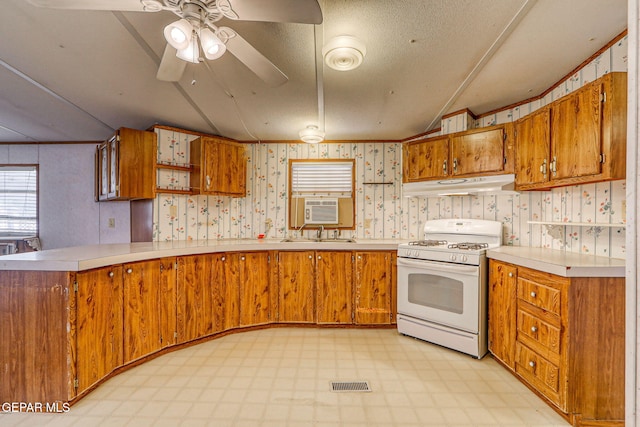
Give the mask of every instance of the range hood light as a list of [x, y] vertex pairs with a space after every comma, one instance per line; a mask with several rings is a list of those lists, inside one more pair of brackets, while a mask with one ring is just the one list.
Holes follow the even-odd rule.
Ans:
[[515, 174], [502, 174], [504, 175], [487, 176], [467, 178], [458, 178], [443, 180], [437, 180], [407, 183], [402, 185], [404, 197], [409, 197], [418, 196], [429, 197], [483, 195], [495, 195], [518, 194], [514, 189]]

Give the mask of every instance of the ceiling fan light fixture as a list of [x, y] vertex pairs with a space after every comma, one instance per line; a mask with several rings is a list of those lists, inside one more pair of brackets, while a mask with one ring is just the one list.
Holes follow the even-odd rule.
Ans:
[[352, 36], [344, 35], [332, 38], [323, 48], [322, 52], [326, 65], [333, 69], [340, 71], [347, 71], [355, 69], [361, 65], [366, 55], [366, 46], [359, 40]]
[[210, 60], [214, 60], [220, 58], [226, 51], [226, 45], [208, 28], [203, 28], [200, 33], [200, 40], [203, 51], [206, 58]]
[[193, 26], [184, 18], [167, 25], [164, 29], [164, 36], [168, 43], [176, 49], [180, 50], [188, 48], [192, 40]]
[[190, 42], [186, 48], [177, 50], [176, 55], [179, 58], [185, 61], [197, 64], [200, 62], [200, 53], [198, 43], [196, 37], [191, 37]]
[[319, 143], [324, 140], [325, 132], [320, 131], [318, 127], [313, 125], [309, 125], [304, 129], [299, 132], [299, 136], [302, 141], [306, 143]]

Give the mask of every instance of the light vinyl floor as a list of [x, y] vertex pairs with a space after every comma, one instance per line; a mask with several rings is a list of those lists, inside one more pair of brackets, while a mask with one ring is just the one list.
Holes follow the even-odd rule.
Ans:
[[[568, 427], [564, 420], [488, 355], [480, 360], [399, 334], [395, 329], [272, 328], [234, 334], [164, 355], [110, 379], [63, 414], [0, 413], [0, 426], [258, 426], [262, 427], [305, 426], [552, 426]], [[330, 381], [369, 381], [372, 392], [331, 392]]]

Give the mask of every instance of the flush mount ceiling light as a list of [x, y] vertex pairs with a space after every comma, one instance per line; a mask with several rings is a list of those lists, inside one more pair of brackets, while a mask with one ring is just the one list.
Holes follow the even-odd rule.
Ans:
[[366, 55], [366, 48], [364, 44], [353, 36], [338, 36], [333, 38], [323, 47], [322, 52], [325, 62], [330, 68], [340, 71], [347, 71], [352, 70], [361, 65]]
[[325, 132], [320, 131], [318, 127], [313, 125], [309, 125], [304, 129], [299, 132], [300, 139], [306, 143], [319, 143], [324, 140]]

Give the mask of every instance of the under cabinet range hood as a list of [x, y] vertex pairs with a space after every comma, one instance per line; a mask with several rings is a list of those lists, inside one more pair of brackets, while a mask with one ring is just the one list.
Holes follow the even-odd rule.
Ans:
[[403, 184], [402, 188], [404, 197], [424, 196], [422, 197], [448, 196], [489, 195], [518, 194], [514, 189], [515, 174], [504, 174], [502, 175], [487, 176], [464, 178], [457, 178], [407, 183]]

